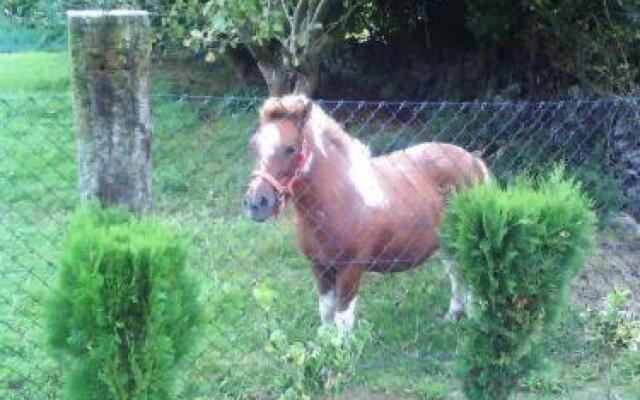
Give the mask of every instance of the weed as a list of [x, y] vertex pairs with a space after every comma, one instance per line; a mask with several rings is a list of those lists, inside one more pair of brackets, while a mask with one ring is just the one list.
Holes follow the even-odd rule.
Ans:
[[309, 399], [316, 395], [324, 393], [337, 394], [344, 390], [355, 372], [356, 365], [365, 347], [371, 341], [371, 326], [365, 321], [360, 321], [352, 334], [345, 337], [333, 325], [321, 326], [318, 330], [316, 338], [305, 343], [299, 342], [291, 342], [283, 332], [279, 330], [272, 333], [268, 343], [267, 351], [274, 354], [277, 362], [283, 363], [287, 373], [287, 377], [284, 383], [284, 392], [280, 399]]
[[606, 398], [609, 399], [613, 398], [611, 379], [614, 363], [624, 350], [630, 350], [632, 354], [638, 352], [640, 343], [640, 323], [632, 318], [629, 313], [624, 311], [625, 306], [630, 296], [630, 291], [617, 288], [606, 296], [605, 301], [605, 306], [603, 310], [589, 310], [588, 315], [591, 338], [595, 345], [605, 356], [605, 370], [607, 383], [606, 388]]

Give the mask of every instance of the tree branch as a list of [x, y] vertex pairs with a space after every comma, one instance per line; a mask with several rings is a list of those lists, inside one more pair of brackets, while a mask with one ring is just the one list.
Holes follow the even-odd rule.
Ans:
[[289, 22], [290, 25], [293, 25], [293, 19], [288, 6], [285, 4], [285, 0], [280, 0], [280, 3], [283, 10], [285, 16]]
[[309, 20], [309, 25], [310, 27], [314, 27], [317, 23], [319, 19], [320, 18], [321, 18], [329, 3], [328, 0], [320, 0], [320, 1], [317, 6], [315, 12], [310, 22]]
[[304, 9], [304, 5], [308, 3], [308, 0], [299, 0], [294, 11], [293, 18], [293, 27], [292, 32], [293, 32], [297, 35], [298, 32], [300, 27], [300, 15]]
[[301, 26], [300, 17], [306, 4], [308, 6], [308, 0], [299, 0], [296, 6], [293, 14], [292, 23], [291, 29], [289, 37], [289, 43], [288, 50], [293, 65], [297, 64], [297, 39], [300, 32], [300, 24]]
[[315, 1], [313, 0], [308, 0], [309, 2], [307, 9], [305, 20], [308, 27], [312, 19], [312, 11], [315, 7]]
[[244, 44], [247, 49], [255, 61], [269, 64], [276, 65], [277, 61], [275, 56], [263, 46], [256, 46], [251, 43], [245, 42]]

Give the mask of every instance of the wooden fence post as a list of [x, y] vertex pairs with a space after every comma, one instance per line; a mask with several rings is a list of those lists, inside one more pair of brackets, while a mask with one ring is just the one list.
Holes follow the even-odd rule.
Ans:
[[152, 197], [151, 174], [151, 153], [152, 131], [149, 98], [149, 74], [151, 47], [151, 34], [148, 12], [136, 10], [81, 10], [68, 12], [72, 94], [77, 138], [77, 150], [79, 174], [79, 187], [83, 201], [98, 199], [102, 205], [116, 205], [135, 212], [142, 212], [150, 208]]

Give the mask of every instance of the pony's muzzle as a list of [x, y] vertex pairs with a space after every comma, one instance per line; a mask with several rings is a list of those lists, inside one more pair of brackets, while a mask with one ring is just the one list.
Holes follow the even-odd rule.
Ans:
[[260, 181], [256, 182], [254, 180], [247, 191], [244, 200], [244, 206], [246, 215], [253, 220], [257, 222], [262, 222], [269, 218], [274, 212], [274, 208], [277, 204], [277, 198], [271, 186]]

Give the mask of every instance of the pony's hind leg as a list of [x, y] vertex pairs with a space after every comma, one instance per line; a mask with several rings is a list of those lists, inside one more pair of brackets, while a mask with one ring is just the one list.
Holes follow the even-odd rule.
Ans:
[[318, 301], [319, 313], [322, 325], [332, 324], [335, 322], [336, 302], [336, 281], [334, 272], [321, 266], [316, 265], [314, 268], [314, 272], [318, 289], [319, 303]]
[[449, 276], [451, 283], [451, 297], [448, 311], [445, 315], [445, 319], [450, 320], [458, 320], [465, 311], [465, 305], [466, 301], [465, 296], [465, 284], [454, 262], [446, 258], [442, 258], [441, 261], [444, 266], [446, 271]]
[[362, 268], [354, 266], [350, 266], [343, 269], [337, 273], [336, 288], [336, 294], [337, 300], [335, 318], [335, 323], [339, 332], [343, 335], [347, 335], [352, 330], [355, 320], [355, 310], [357, 299], [357, 293], [362, 275]]

